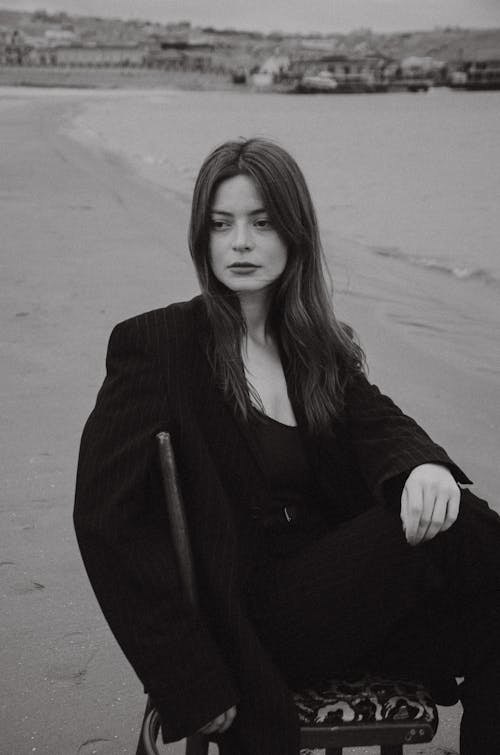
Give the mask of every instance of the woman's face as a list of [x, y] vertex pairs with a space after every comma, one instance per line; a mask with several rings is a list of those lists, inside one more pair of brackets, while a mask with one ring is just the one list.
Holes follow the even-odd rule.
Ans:
[[243, 295], [265, 291], [280, 277], [285, 268], [287, 260], [287, 249], [271, 222], [259, 193], [252, 179], [245, 175], [238, 175], [222, 182], [216, 190], [211, 210], [211, 222], [209, 242], [210, 262], [215, 277], [229, 289]]

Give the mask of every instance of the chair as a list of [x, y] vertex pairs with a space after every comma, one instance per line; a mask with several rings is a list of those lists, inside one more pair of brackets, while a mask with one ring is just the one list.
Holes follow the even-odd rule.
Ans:
[[[369, 676], [357, 681], [331, 680], [311, 688], [295, 692], [294, 696], [301, 726], [301, 748], [305, 751], [316, 749], [324, 750], [327, 755], [341, 755], [343, 747], [364, 747], [378, 744], [381, 755], [403, 755], [403, 746], [431, 741], [437, 729], [438, 717], [436, 706], [426, 689], [420, 683]], [[197, 606], [195, 578], [187, 524], [176, 470], [174, 454], [170, 434], [163, 432], [157, 435], [164, 490], [179, 570], [185, 590], [193, 606]], [[159, 755], [156, 743], [160, 729], [159, 715], [148, 697], [136, 755]], [[185, 755], [207, 755], [210, 737], [198, 734], [187, 737]]]

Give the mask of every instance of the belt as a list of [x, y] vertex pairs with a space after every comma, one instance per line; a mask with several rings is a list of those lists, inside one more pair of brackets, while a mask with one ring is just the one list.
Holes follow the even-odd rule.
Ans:
[[294, 526], [311, 518], [312, 513], [309, 506], [292, 503], [282, 507], [263, 512], [257, 517], [265, 529], [286, 529]]

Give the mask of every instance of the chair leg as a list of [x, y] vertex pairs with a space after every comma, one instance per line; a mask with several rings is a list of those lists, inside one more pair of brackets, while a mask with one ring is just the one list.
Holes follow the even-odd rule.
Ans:
[[[138, 742], [136, 751], [136, 755], [148, 755], [147, 749], [144, 744], [142, 733], [142, 726], [141, 727], [141, 731]], [[148, 696], [142, 724], [144, 724], [144, 720], [151, 710], [153, 706], [151, 700]]]
[[380, 755], [403, 755], [403, 745], [380, 745]]
[[142, 735], [141, 735], [138, 742], [136, 751], [136, 755], [147, 755], [142, 739]]
[[200, 734], [194, 734], [186, 739], [185, 755], [207, 755], [209, 747], [209, 742], [208, 738]]

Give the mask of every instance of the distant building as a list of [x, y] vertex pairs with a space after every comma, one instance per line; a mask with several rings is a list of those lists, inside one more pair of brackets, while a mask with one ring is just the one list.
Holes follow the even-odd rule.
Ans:
[[73, 30], [58, 28], [54, 28], [45, 30], [44, 35], [46, 41], [49, 46], [71, 45], [77, 43], [79, 39], [78, 35]]
[[403, 77], [425, 77], [435, 84], [439, 84], [443, 83], [446, 75], [446, 63], [429, 56], [410, 56], [402, 60], [400, 66]]
[[332, 54], [335, 50], [338, 41], [332, 37], [325, 38], [305, 37], [299, 36], [297, 37], [288, 38], [287, 45], [291, 48], [295, 48], [296, 52], [302, 55], [316, 56], [321, 55]]
[[149, 44], [143, 61], [147, 67], [171, 70], [209, 71], [213, 70], [213, 45], [201, 42], [195, 43], [171, 39], [170, 34], [165, 38], [157, 38], [153, 44]]
[[259, 69], [259, 73], [268, 75], [278, 77], [288, 70], [290, 66], [290, 57], [287, 55], [283, 55], [275, 54], [266, 59]]
[[165, 26], [158, 23], [147, 23], [142, 26], [142, 31], [148, 36], [152, 38], [160, 38], [164, 41], [173, 42], [180, 42], [185, 44], [189, 43], [191, 35], [191, 26], [190, 22], [181, 22], [177, 23], [172, 23]]
[[53, 47], [32, 51], [31, 55], [35, 58], [39, 65], [53, 65], [66, 67], [137, 67], [144, 64], [145, 49], [138, 45], [74, 45]]
[[3, 27], [0, 36], [0, 64], [5, 65], [23, 65], [27, 58], [30, 48], [26, 41], [23, 33], [16, 29], [6, 29]]
[[290, 67], [290, 57], [287, 55], [274, 54], [266, 59], [252, 76], [252, 83], [255, 87], [264, 89], [270, 87], [281, 79], [288, 71]]
[[481, 58], [472, 60], [462, 61], [450, 74], [450, 85], [455, 88], [460, 88], [479, 91], [484, 90], [500, 90], [500, 55], [489, 59]]

